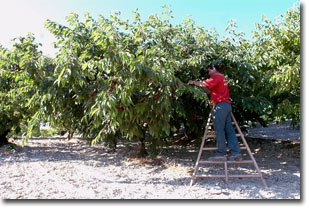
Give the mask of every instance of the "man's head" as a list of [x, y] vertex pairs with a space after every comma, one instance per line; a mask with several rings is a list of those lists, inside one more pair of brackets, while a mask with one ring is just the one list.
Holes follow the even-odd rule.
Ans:
[[209, 76], [213, 76], [215, 73], [219, 72], [220, 67], [219, 64], [215, 63], [216, 64], [211, 64], [207, 67], [206, 74], [207, 72]]

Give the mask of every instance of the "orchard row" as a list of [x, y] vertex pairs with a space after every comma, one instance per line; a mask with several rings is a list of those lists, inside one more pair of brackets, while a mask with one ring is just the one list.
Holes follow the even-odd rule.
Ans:
[[234, 114], [243, 126], [257, 122], [264, 124], [273, 119], [293, 119], [296, 123], [300, 118], [300, 5], [296, 5], [274, 23], [264, 18], [261, 23], [257, 24], [251, 41], [244, 39], [244, 34], [237, 32], [236, 22], [230, 22], [227, 28], [228, 35], [224, 37], [219, 36], [216, 31], [203, 28], [195, 25], [194, 21], [186, 18], [181, 24], [175, 25], [170, 24], [171, 12], [168, 8], [163, 8], [163, 15], [151, 15], [147, 20], [142, 21], [138, 12], [134, 11], [134, 21], [121, 20], [119, 13], [112, 14], [107, 18], [100, 15], [96, 21], [86, 12], [82, 20], [74, 13], [67, 17], [68, 25], [62, 25], [47, 19], [44, 26], [57, 38], [55, 46], [58, 50], [55, 58], [45, 57], [38, 48], [40, 44], [35, 42], [33, 35], [16, 38], [12, 50], [0, 47], [0, 134], [3, 138], [8, 134], [15, 135], [23, 131], [26, 139], [31, 138], [32, 131], [43, 122], [47, 122], [52, 126], [67, 130], [71, 136], [75, 133], [82, 134], [83, 138], [96, 142], [104, 141], [114, 148], [119, 138], [138, 138], [141, 148], [141, 155], [146, 154], [145, 140], [148, 146], [148, 151], [156, 153], [160, 148], [173, 140], [173, 136], [183, 128], [191, 138], [198, 138], [203, 134], [205, 123], [211, 107], [207, 94], [202, 90], [185, 84], [190, 80], [202, 80], [207, 78], [206, 66], [214, 62], [219, 62], [225, 70], [221, 71], [228, 79]]

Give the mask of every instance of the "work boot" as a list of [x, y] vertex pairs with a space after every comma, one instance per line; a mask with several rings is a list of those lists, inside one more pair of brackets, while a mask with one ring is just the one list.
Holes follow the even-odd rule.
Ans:
[[241, 154], [237, 154], [235, 155], [230, 155], [232, 156], [228, 157], [228, 161], [241, 161], [242, 159], [242, 155]]
[[226, 155], [214, 155], [216, 156], [209, 157], [208, 160], [209, 161], [226, 161], [227, 159]]

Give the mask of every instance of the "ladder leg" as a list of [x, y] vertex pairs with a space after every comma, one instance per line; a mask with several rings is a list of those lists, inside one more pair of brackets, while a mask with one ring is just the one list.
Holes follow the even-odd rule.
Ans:
[[190, 186], [192, 186], [194, 182], [195, 178], [198, 168], [199, 163], [202, 153], [203, 150], [202, 149], [204, 146], [205, 142], [205, 138], [202, 139], [202, 144], [201, 144], [199, 153], [194, 167], [194, 171], [192, 176]]
[[190, 186], [192, 186], [195, 180], [195, 178], [198, 168], [199, 163], [203, 150], [204, 144], [205, 146], [205, 141], [207, 137], [206, 137], [208, 133], [208, 127], [209, 129], [212, 113], [212, 109], [209, 115], [209, 116], [205, 130], [204, 135], [202, 139], [202, 141], [199, 152], [194, 168], [194, 170], [193, 174], [191, 178]]
[[232, 112], [231, 115], [231, 116], [238, 132], [239, 133], [244, 145], [245, 145], [245, 146], [250, 157], [253, 162], [256, 169], [265, 187], [268, 187], [266, 182], [265, 179], [264, 179], [259, 167], [251, 151], [241, 130]]
[[228, 184], [228, 175], [227, 162], [224, 162], [225, 172], [225, 176], [226, 184]]

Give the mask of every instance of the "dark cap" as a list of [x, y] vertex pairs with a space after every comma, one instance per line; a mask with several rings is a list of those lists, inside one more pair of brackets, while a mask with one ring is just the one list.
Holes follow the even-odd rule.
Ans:
[[220, 69], [220, 64], [216, 62], [213, 63], [208, 65], [206, 71], [208, 73], [209, 69], [217, 68], [215, 69], [219, 71]]

